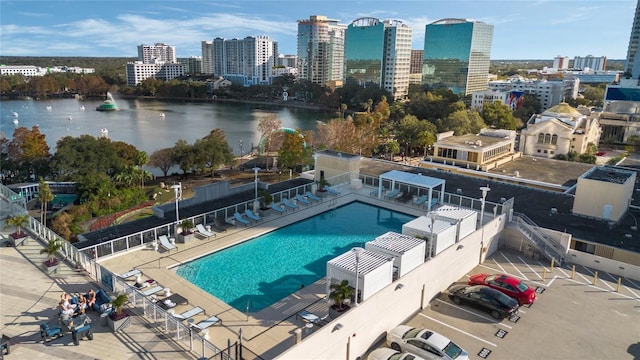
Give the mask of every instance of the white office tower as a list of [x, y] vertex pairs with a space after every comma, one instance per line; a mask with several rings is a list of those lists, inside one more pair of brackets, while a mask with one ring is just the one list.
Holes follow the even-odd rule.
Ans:
[[569, 65], [569, 57], [567, 56], [561, 56], [559, 55], [554, 58], [553, 67], [555, 69], [568, 69]]
[[588, 69], [592, 71], [604, 71], [606, 68], [607, 57], [605, 56], [599, 57], [595, 57], [591, 55], [588, 55], [585, 57], [578, 56], [574, 57], [573, 69], [580, 70], [584, 70]]
[[331, 20], [324, 16], [317, 15], [310, 16], [309, 20], [298, 20], [298, 29], [297, 45], [298, 53], [298, 77], [312, 82], [318, 84], [325, 85], [332, 82], [336, 85], [341, 85], [344, 77], [344, 46], [346, 25], [338, 24], [338, 20]]
[[161, 43], [157, 43], [154, 45], [147, 45], [143, 44], [138, 46], [138, 60], [146, 64], [153, 64], [159, 62], [175, 63], [177, 62], [175, 46], [171, 46]]
[[383, 88], [393, 94], [394, 99], [404, 98], [408, 95], [408, 91], [410, 80], [411, 54], [412, 28], [397, 20], [384, 20], [383, 23], [385, 27], [385, 39], [383, 67]]
[[212, 41], [201, 41], [202, 61], [202, 74], [214, 74], [214, 50]]

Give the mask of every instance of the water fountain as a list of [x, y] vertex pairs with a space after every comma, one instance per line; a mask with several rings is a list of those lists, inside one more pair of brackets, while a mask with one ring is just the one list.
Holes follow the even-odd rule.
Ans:
[[119, 110], [119, 109], [113, 97], [110, 92], [107, 92], [107, 99], [100, 105], [95, 109], [98, 111], [114, 111]]

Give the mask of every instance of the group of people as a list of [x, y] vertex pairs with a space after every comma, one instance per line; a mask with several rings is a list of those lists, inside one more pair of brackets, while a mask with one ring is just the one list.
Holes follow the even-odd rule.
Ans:
[[71, 299], [68, 293], [61, 293], [61, 299], [59, 303], [59, 311], [61, 316], [69, 318], [77, 315], [84, 314], [88, 308], [92, 307], [96, 300], [96, 295], [93, 289], [91, 289], [86, 297], [82, 294], [78, 294], [77, 298]]

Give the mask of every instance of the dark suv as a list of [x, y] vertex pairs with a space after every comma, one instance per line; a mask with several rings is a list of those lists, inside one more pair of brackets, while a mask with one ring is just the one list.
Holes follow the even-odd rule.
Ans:
[[468, 286], [470, 285], [457, 285], [450, 288], [448, 295], [455, 304], [463, 304], [475, 307], [490, 313], [492, 317], [498, 320], [518, 314], [519, 305], [517, 301], [501, 292], [484, 285]]

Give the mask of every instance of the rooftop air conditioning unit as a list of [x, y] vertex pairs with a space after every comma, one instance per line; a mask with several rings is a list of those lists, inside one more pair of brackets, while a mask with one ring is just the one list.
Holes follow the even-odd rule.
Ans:
[[557, 215], [557, 208], [551, 208], [550, 212], [552, 216], [553, 215]]

